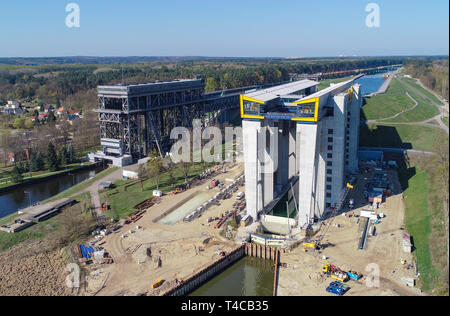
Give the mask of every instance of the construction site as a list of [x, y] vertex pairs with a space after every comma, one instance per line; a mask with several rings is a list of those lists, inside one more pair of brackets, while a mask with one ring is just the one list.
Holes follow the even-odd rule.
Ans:
[[[403, 226], [404, 208], [395, 161], [384, 160], [383, 155], [358, 151], [358, 128], [361, 91], [353, 79], [317, 92], [317, 82], [306, 80], [251, 92], [241, 96], [241, 115], [243, 119], [244, 147], [244, 162], [220, 163], [169, 192], [154, 190], [147, 200], [136, 205], [128, 218], [99, 226], [93, 233], [92, 239], [76, 246], [73, 251], [85, 273], [83, 291], [84, 295], [188, 295], [247, 256], [272, 261], [273, 280], [264, 284], [266, 292], [275, 295], [421, 295], [415, 287], [419, 272], [411, 253], [414, 248], [413, 241]], [[262, 163], [262, 158], [275, 152], [276, 162]], [[251, 287], [251, 276], [244, 273], [245, 283]], [[260, 145], [260, 139], [272, 138], [269, 143]], [[153, 134], [156, 147], [161, 146]], [[102, 211], [108, 211], [108, 205], [103, 205]], [[231, 287], [228, 295], [236, 294]], [[252, 135], [258, 140], [251, 143]], [[112, 148], [105, 146], [105, 152]]]

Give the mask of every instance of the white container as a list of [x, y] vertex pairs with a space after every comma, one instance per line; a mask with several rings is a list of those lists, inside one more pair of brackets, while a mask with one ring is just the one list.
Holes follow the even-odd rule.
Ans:
[[161, 197], [162, 195], [162, 191], [158, 190], [153, 190], [153, 196], [156, 197]]

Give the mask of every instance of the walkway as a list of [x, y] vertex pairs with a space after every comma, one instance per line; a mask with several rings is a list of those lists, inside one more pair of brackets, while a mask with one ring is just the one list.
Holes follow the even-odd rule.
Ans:
[[[426, 125], [428, 126], [433, 125], [433, 121], [437, 122], [439, 128], [444, 130], [448, 136], [449, 132], [449, 128], [442, 122], [442, 117], [446, 116], [446, 109], [428, 98], [419, 91], [410, 85], [399, 78], [399, 82], [418, 95], [428, 101], [432, 104], [438, 109], [440, 113], [433, 117], [423, 121], [417, 122], [382, 122], [391, 119], [393, 119], [414, 109], [418, 106], [418, 101], [416, 100], [407, 92], [406, 93], [415, 103], [415, 105], [407, 110], [398, 113], [391, 117], [374, 120], [370, 120], [366, 121], [367, 124], [386, 123], [408, 125]], [[430, 90], [425, 87], [427, 90]]]
[[[426, 100], [427, 100], [432, 104], [439, 110], [440, 114], [439, 114], [434, 117], [427, 120], [420, 122], [416, 122], [419, 124], [425, 124], [429, 123], [434, 120], [435, 120], [439, 123], [439, 127], [444, 130], [448, 135], [449, 133], [449, 129], [442, 121], [442, 117], [443, 117], [447, 114], [445, 108], [435, 102], [427, 97], [421, 92], [410, 85], [404, 81], [400, 79], [399, 81], [404, 85]], [[429, 89], [423, 86], [426, 89], [431, 92]]]

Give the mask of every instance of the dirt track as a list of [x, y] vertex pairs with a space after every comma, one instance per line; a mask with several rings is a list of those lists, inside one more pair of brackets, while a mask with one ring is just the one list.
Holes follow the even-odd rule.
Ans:
[[[303, 247], [299, 247], [287, 254], [282, 255], [281, 262], [289, 264], [287, 268], [280, 268], [280, 277], [278, 291], [278, 295], [334, 295], [324, 291], [328, 284], [333, 280], [322, 273], [323, 264], [330, 263], [336, 265], [345, 271], [353, 270], [367, 276], [357, 282], [352, 281], [346, 282], [351, 288], [346, 295], [355, 296], [374, 295], [372, 296], [421, 295], [420, 290], [407, 287], [401, 283], [401, 277], [414, 277], [414, 269], [408, 270], [399, 262], [403, 259], [412, 264], [412, 256], [402, 251], [401, 244], [404, 209], [400, 187], [395, 172], [390, 172], [390, 178], [394, 183], [394, 195], [388, 198], [384, 206], [377, 212], [383, 212], [386, 216], [377, 226], [377, 236], [368, 237], [367, 250], [357, 250], [357, 243], [358, 225], [355, 217], [336, 216], [321, 244], [331, 243], [329, 247], [325, 248], [320, 254], [311, 250], [306, 253], [302, 251]], [[371, 268], [373, 264], [379, 266], [380, 278], [380, 288], [366, 286], [366, 280], [371, 280], [368, 275], [372, 272]], [[368, 205], [360, 204], [363, 200], [361, 189], [357, 189], [354, 193], [355, 202], [362, 207], [353, 211], [357, 215], [361, 209], [368, 209]], [[364, 188], [365, 176], [361, 175], [358, 180], [356, 188]], [[324, 254], [328, 259], [323, 259]], [[339, 224], [339, 228], [333, 225]]]
[[[218, 234], [222, 230], [213, 228], [214, 222], [208, 224], [205, 220], [209, 217], [219, 216], [227, 210], [231, 210], [235, 199], [235, 195], [229, 199], [221, 201], [221, 205], [211, 207], [200, 217], [188, 223], [180, 222], [173, 225], [168, 225], [157, 222], [153, 224], [153, 219], [179, 203], [194, 193], [205, 192], [205, 188], [209, 180], [180, 194], [163, 197], [161, 204], [149, 208], [144, 217], [134, 224], [125, 225], [116, 232], [107, 236], [102, 245], [111, 255], [115, 260], [114, 264], [90, 268], [96, 270], [88, 282], [88, 295], [135, 295], [139, 293], [147, 293], [147, 295], [156, 295], [174, 285], [177, 279], [183, 279], [219, 258], [219, 251], [229, 252], [237, 246]], [[228, 179], [233, 179], [243, 172], [243, 165], [237, 165], [224, 174], [213, 176], [226, 184], [232, 183]], [[160, 278], [164, 280], [163, 286], [153, 291], [150, 286]], [[156, 259], [161, 258], [161, 266], [157, 267]], [[211, 189], [211, 193], [218, 193], [219, 188]], [[146, 255], [149, 248], [151, 255]]]

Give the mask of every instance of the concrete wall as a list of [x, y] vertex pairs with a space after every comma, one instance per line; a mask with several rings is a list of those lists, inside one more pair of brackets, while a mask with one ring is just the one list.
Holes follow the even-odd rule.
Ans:
[[299, 211], [297, 217], [299, 227], [308, 222], [312, 215], [315, 194], [315, 190], [316, 160], [317, 128], [318, 128], [316, 124], [297, 124], [297, 144], [299, 147], [299, 151], [300, 155], [297, 158], [297, 162], [299, 170], [299, 190], [298, 203]]
[[262, 208], [261, 193], [261, 185], [260, 168], [258, 160], [258, 132], [261, 128], [261, 123], [258, 121], [253, 121], [243, 120], [242, 124], [244, 147], [245, 183], [247, 213], [255, 220], [258, 212]]
[[361, 92], [361, 87], [358, 83], [353, 86], [353, 98], [348, 106], [349, 118], [348, 131], [349, 129], [349, 143], [348, 150], [349, 148], [348, 157], [349, 155], [347, 169], [349, 173], [355, 173], [358, 169], [358, 153], [359, 141], [360, 119], [360, 112], [362, 105], [363, 100]]
[[332, 179], [331, 202], [333, 204], [339, 204], [342, 195], [342, 191], [344, 187], [345, 175], [345, 148], [346, 130], [345, 126], [346, 122], [346, 112], [348, 95], [346, 92], [333, 97], [330, 101], [334, 106], [333, 129], [333, 156], [332, 160], [333, 166], [331, 167], [332, 171]]

